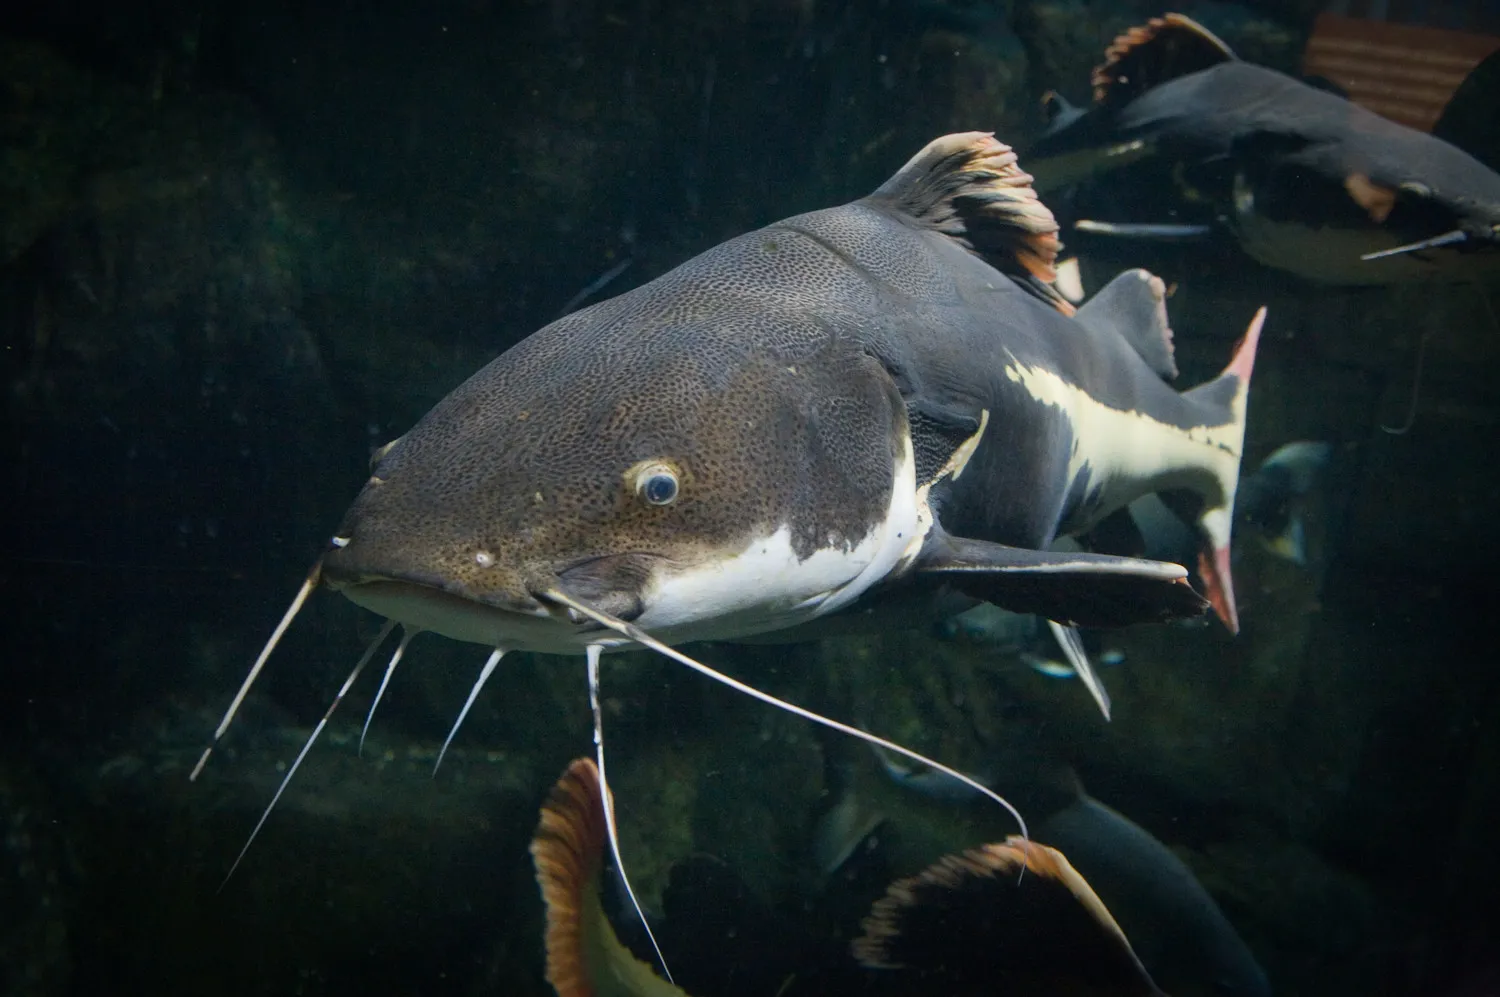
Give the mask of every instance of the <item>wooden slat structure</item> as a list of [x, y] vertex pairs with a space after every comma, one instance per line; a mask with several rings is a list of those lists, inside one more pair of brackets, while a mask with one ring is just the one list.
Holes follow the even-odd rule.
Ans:
[[1372, 19], [1325, 12], [1317, 18], [1304, 55], [1303, 73], [1327, 78], [1346, 90], [1351, 100], [1383, 116], [1420, 130], [1430, 131], [1455, 90], [1475, 66], [1487, 56], [1500, 49], [1500, 36], [1472, 31]]

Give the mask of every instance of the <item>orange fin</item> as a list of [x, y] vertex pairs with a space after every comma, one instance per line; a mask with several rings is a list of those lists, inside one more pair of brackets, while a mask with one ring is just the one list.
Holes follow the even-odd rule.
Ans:
[[1237, 58], [1229, 46], [1202, 25], [1181, 14], [1170, 13], [1120, 34], [1106, 50], [1104, 63], [1093, 70], [1092, 81], [1095, 104], [1119, 104], [1133, 99], [1154, 86]]
[[1033, 178], [1019, 167], [1015, 152], [986, 132], [966, 132], [939, 137], [923, 148], [869, 198], [927, 227], [947, 235], [1066, 314], [1073, 314], [1072, 305], [1054, 288], [1056, 259], [1062, 248], [1057, 220], [1032, 188]]
[[592, 895], [596, 897], [606, 835], [606, 827], [597, 769], [592, 759], [580, 758], [573, 761], [551, 791], [541, 811], [539, 824], [530, 848], [546, 910], [546, 977], [561, 997], [592, 997], [594, 989], [588, 978], [585, 950], [583, 915]]
[[1230, 550], [1228, 546], [1210, 546], [1206, 544], [1200, 549], [1198, 561], [1198, 573], [1204, 588], [1204, 595], [1218, 617], [1231, 634], [1238, 634], [1239, 624], [1230, 563]]
[[651, 967], [639, 960], [619, 941], [603, 910], [598, 890], [608, 836], [599, 772], [593, 759], [582, 757], [571, 762], [550, 793], [541, 810], [539, 823], [530, 848], [546, 911], [546, 977], [560, 997], [597, 997], [602, 993], [628, 993], [637, 997], [689, 997], [679, 988], [655, 975]]
[[1120, 928], [1096, 893], [1057, 850], [1013, 835], [1004, 842], [946, 856], [919, 874], [893, 883], [862, 923], [864, 933], [852, 943], [852, 953], [864, 967], [917, 974], [934, 993], [943, 987], [966, 991], [1003, 978], [1007, 996], [1022, 997], [1061, 994], [1114, 994], [1123, 997], [1162, 997]]

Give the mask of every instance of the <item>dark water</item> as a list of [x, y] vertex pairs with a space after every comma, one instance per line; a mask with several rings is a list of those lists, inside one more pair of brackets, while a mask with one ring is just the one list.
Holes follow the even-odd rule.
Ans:
[[[0, 21], [0, 314], [5, 315], [5, 648], [0, 725], [0, 990], [13, 994], [543, 994], [542, 911], [527, 850], [545, 792], [569, 760], [593, 750], [582, 659], [509, 656], [484, 690], [435, 779], [431, 763], [483, 660], [482, 648], [418, 636], [358, 753], [373, 676], [355, 688], [227, 886], [219, 887], [257, 817], [378, 621], [330, 592], [314, 595], [199, 781], [186, 777], [247, 668], [367, 472], [367, 458], [483, 362], [556, 316], [586, 288], [603, 297], [638, 285], [731, 234], [870, 191], [933, 136], [982, 128], [1019, 147], [1039, 133], [1043, 90], [1086, 100], [1088, 71], [1113, 35], [1161, 11], [1134, 2], [487, 2], [159, 2], [9, 6]], [[1500, 677], [1493, 628], [1500, 295], [1482, 281], [1355, 290], [1314, 286], [1224, 249], [1100, 247], [1082, 259], [1090, 291], [1123, 266], [1149, 265], [1178, 283], [1170, 305], [1184, 384], [1215, 373], [1256, 305], [1271, 306], [1251, 397], [1246, 470], [1293, 439], [1333, 443], [1331, 469], [1306, 502], [1307, 563], [1292, 565], [1241, 529], [1235, 568], [1243, 628], [1154, 626], [1099, 636], [1125, 663], [1103, 671], [1115, 708], [1106, 724], [1078, 683], [1042, 675], [995, 635], [913, 631], [771, 650], [709, 646], [702, 658], [759, 686], [993, 779], [1038, 821], [1058, 806], [1052, 773], [1065, 772], [1173, 851], [1211, 894], [1280, 994], [1470, 996], [1499, 993]], [[885, 882], [1015, 829], [992, 804], [896, 786], [869, 751], [715, 686], [662, 659], [629, 653], [605, 662], [605, 706], [623, 853], [682, 985], [696, 996], [793, 993], [830, 970]], [[1318, 5], [1183, 4], [1250, 60], [1296, 72]], [[1213, 993], [1211, 974], [1162, 955], [1161, 982], [1172, 994]], [[1446, 5], [1437, 26], [1498, 35], [1494, 5]], [[850, 832], [828, 817], [841, 804], [871, 819]], [[1344, 13], [1417, 21], [1396, 3]], [[1139, 924], [1142, 940], [1186, 930], [1169, 921]], [[1498, 96], [1469, 110], [1492, 123]]]

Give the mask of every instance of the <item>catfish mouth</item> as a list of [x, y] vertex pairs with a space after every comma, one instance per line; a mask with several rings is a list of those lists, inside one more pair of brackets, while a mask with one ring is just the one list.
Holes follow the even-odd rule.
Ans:
[[581, 617], [541, 594], [548, 590], [560, 590], [619, 619], [630, 621], [639, 617], [645, 608], [642, 595], [654, 565], [664, 559], [652, 553], [590, 555], [554, 570], [541, 569], [516, 575], [524, 581], [518, 586], [479, 591], [462, 580], [421, 571], [385, 572], [340, 570], [332, 554], [322, 576], [328, 585], [356, 604], [413, 630], [431, 631], [456, 640], [510, 649], [576, 653], [603, 628], [596, 622]]

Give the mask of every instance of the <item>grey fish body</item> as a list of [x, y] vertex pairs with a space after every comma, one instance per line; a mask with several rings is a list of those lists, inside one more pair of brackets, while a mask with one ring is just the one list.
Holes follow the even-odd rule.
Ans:
[[[1267, 68], [1243, 62], [1197, 24], [1175, 14], [1120, 37], [1095, 75], [1096, 105], [1084, 114], [1063, 116], [1027, 153], [1042, 191], [1079, 184], [1131, 163], [1155, 163], [1153, 174], [1189, 216], [1208, 210], [1258, 262], [1328, 284], [1375, 285], [1437, 276], [1461, 279], [1500, 271], [1500, 175], [1448, 142], [1385, 119], [1337, 95]], [[1435, 248], [1372, 260], [1360, 257], [1457, 232], [1456, 248]], [[1146, 238], [1160, 217], [1109, 226], [1114, 235], [1128, 237], [1134, 227]]]
[[[562, 592], [671, 642], [759, 635], [840, 611], [882, 585], [929, 573], [983, 598], [1068, 621], [1106, 623], [1191, 615], [1203, 607], [1173, 565], [1042, 551], [1059, 531], [1078, 532], [1142, 493], [1175, 487], [1200, 497], [1204, 533], [1226, 552], [1254, 336], [1222, 377], [1185, 394], [1172, 390], [1106, 318], [1072, 310], [1049, 286], [1057, 227], [1006, 149], [984, 134], [937, 139], [873, 195], [848, 205], [798, 216], [716, 246], [646, 285], [545, 326], [474, 375], [382, 454], [324, 559], [324, 577], [355, 601], [406, 624], [501, 648], [579, 652], [585, 644], [621, 642], [561, 613], [546, 592]], [[1118, 279], [1157, 301], [1161, 283], [1135, 271]], [[672, 497], [655, 504], [648, 493], [666, 480]]]
[[1108, 905], [1158, 983], [1170, 993], [1206, 992], [1244, 997], [1268, 997], [1272, 988], [1254, 955], [1191, 870], [1159, 840], [1121, 814], [1083, 794], [1076, 802], [1048, 818], [1037, 830], [1038, 840], [1062, 850]]
[[[443, 751], [505, 654], [528, 651], [585, 655], [601, 787], [604, 792], [600, 660], [609, 649], [643, 646], [761, 701], [930, 766], [1021, 815], [985, 784], [893, 742], [770, 695], [675, 650], [688, 641], [762, 638], [841, 618], [866, 622], [904, 587], [940, 603], [945, 590], [1046, 618], [1106, 715], [1109, 703], [1069, 625], [1114, 625], [1197, 616], [1211, 603], [1234, 628], [1227, 545], [1261, 308], [1222, 376], [1181, 396], [1160, 381], [1168, 338], [1161, 281], [1134, 270], [1077, 314], [1053, 287], [1057, 226], [1008, 148], [981, 132], [934, 140], [873, 195], [842, 208], [812, 212], [723, 243], [639, 288], [557, 320], [514, 346], [444, 397], [410, 432], [374, 454], [371, 475], [250, 670], [213, 736], [220, 739], [287, 628], [320, 582], [386, 618], [285, 776], [274, 803], [347, 692], [397, 623], [404, 628], [370, 712], [414, 635], [423, 630], [490, 648]], [[1207, 601], [1190, 586], [1183, 566], [1125, 556], [1045, 550], [1059, 530], [1079, 530], [1153, 488], [1178, 493], [1205, 542]], [[189, 776], [203, 771], [212, 742]]]
[[[765, 231], [806, 233], [823, 246], [853, 247], [845, 251], [861, 286], [838, 289], [848, 305], [825, 314], [836, 335], [857, 341], [891, 373], [913, 418], [919, 481], [979, 426], [980, 412], [990, 412], [987, 433], [959, 480], [945, 479], [933, 492], [933, 506], [950, 532], [1023, 547], [1043, 548], [1061, 533], [1080, 533], [1129, 498], [1171, 486], [1200, 469], [1156, 468], [1114, 480], [1072, 460], [1074, 452], [1090, 445], [1065, 405], [1038, 401], [1038, 390], [1069, 391], [1116, 412], [1145, 413], [1164, 424], [1183, 429], [1223, 422], [1224, 392], [1209, 400], [1172, 390], [1122, 336], [1099, 334], [1033, 295], [942, 234], [915, 229], [881, 206], [858, 203], [793, 218]], [[1027, 387], [1022, 370], [1054, 375], [1054, 383], [1038, 388]], [[920, 284], [910, 281], [917, 264], [922, 267]]]

